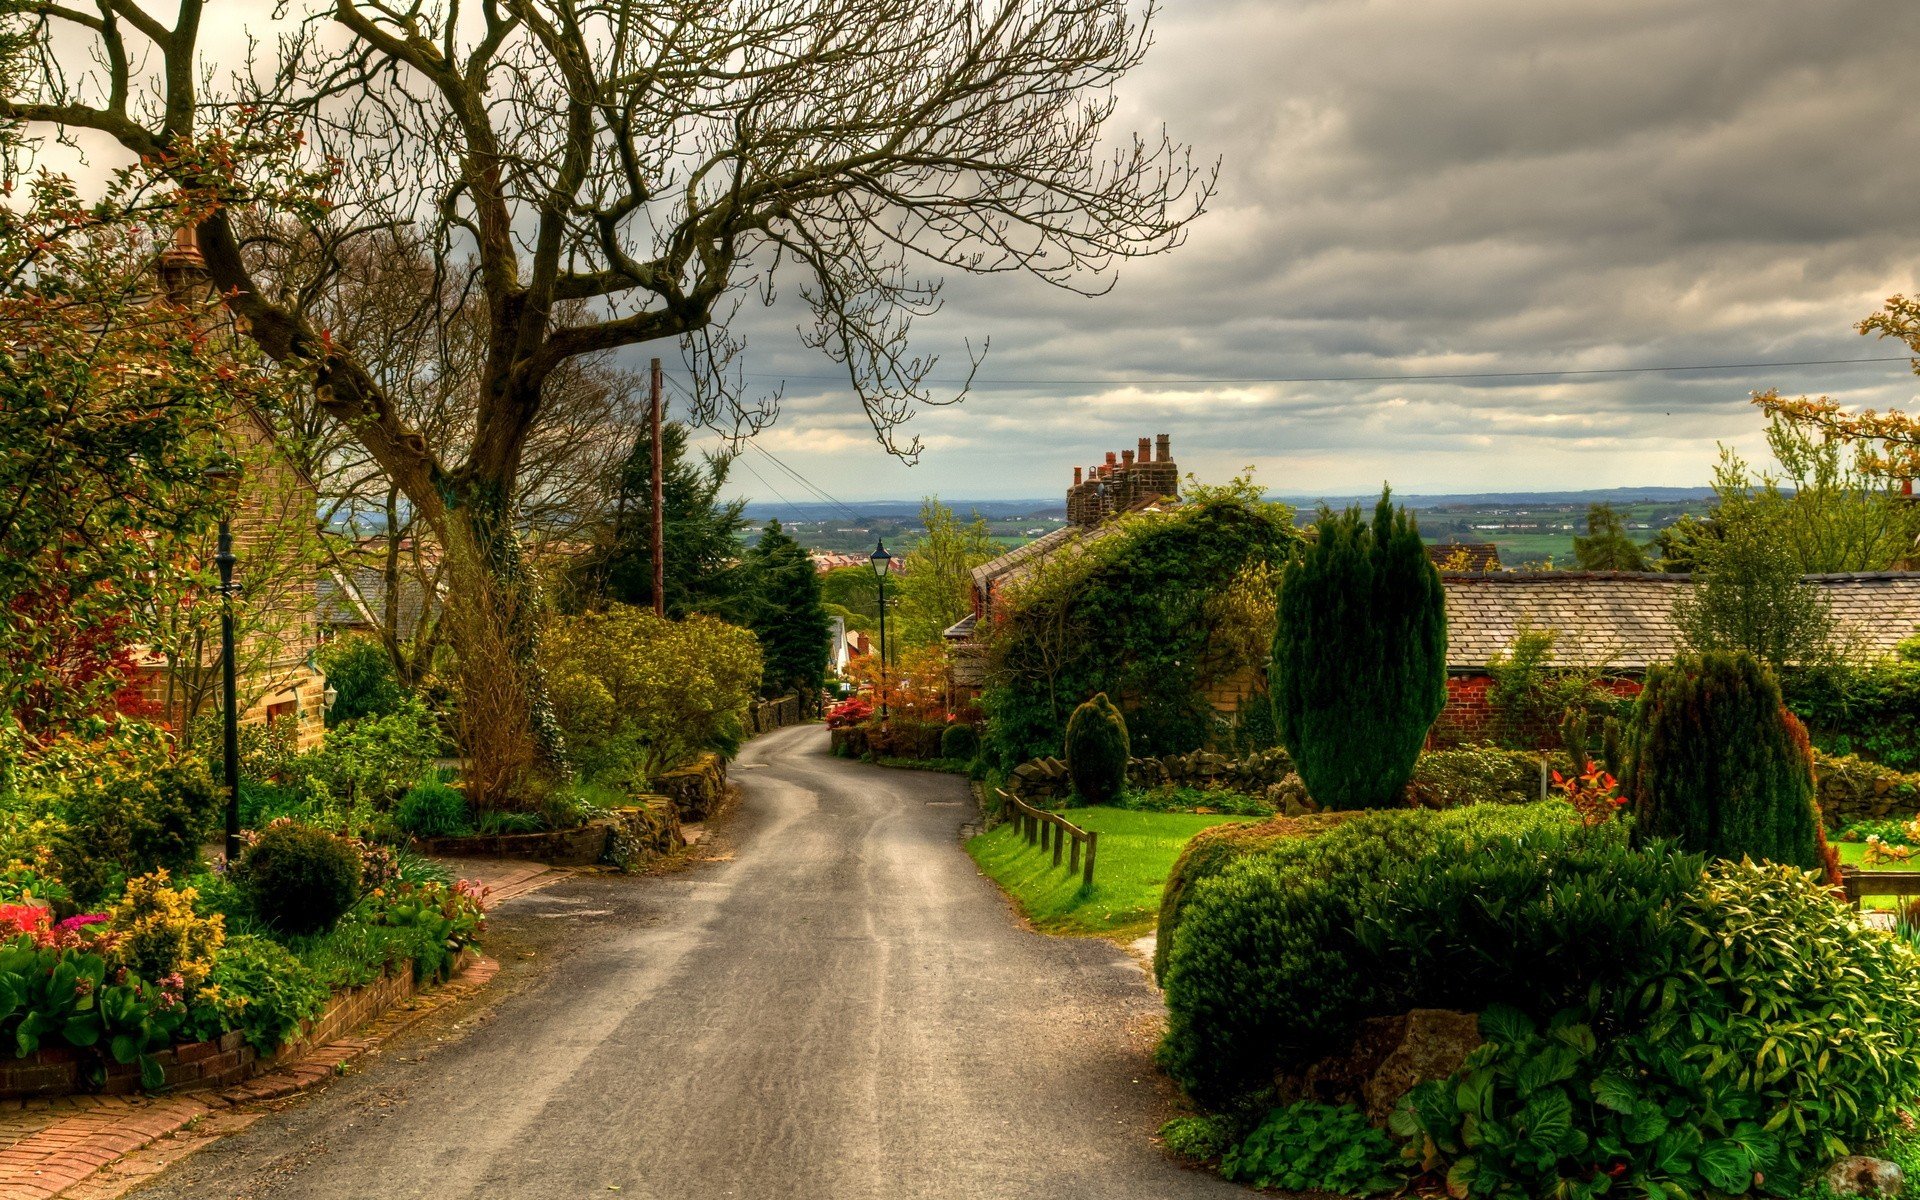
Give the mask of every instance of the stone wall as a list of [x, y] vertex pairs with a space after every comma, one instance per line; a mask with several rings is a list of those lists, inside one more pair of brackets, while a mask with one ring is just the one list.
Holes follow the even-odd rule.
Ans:
[[746, 719], [748, 737], [755, 736], [800, 723], [808, 719], [798, 695], [788, 695], [756, 703], [748, 709]]
[[653, 780], [657, 791], [672, 800], [683, 822], [702, 822], [718, 808], [725, 795], [726, 783], [726, 761], [716, 754], [706, 753], [687, 765], [665, 773]]
[[[1240, 759], [1205, 750], [1175, 756], [1129, 759], [1128, 783], [1138, 789], [1165, 786], [1225, 789], [1259, 796], [1292, 775], [1292, 764], [1283, 750], [1275, 749]], [[1022, 764], [1009, 775], [1006, 790], [1031, 804], [1043, 804], [1066, 799], [1072, 791], [1068, 765], [1059, 758], [1045, 757]]]
[[1909, 819], [1920, 813], [1920, 773], [1905, 773], [1851, 756], [1831, 756], [1816, 754], [1817, 795], [1825, 825], [1832, 831], [1862, 820]]

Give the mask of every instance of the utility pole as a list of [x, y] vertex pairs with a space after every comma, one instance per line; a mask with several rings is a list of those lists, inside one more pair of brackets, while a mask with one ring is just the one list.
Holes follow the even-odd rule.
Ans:
[[662, 375], [661, 359], [651, 359], [650, 383], [651, 495], [650, 505], [652, 585], [653, 606], [656, 616], [665, 616], [664, 587], [664, 516], [663, 512]]

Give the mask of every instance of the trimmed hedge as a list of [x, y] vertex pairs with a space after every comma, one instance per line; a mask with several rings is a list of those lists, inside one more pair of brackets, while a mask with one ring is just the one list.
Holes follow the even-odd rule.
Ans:
[[[1445, 809], [1476, 803], [1523, 804], [1540, 799], [1540, 764], [1543, 756], [1538, 752], [1503, 749], [1490, 746], [1469, 746], [1425, 753], [1419, 758], [1407, 789], [1407, 798], [1413, 805], [1424, 808]], [[1565, 775], [1571, 771], [1571, 760], [1562, 754], [1548, 754], [1549, 767]]]
[[1619, 826], [1598, 835], [1583, 835], [1571, 806], [1552, 803], [1520, 806], [1477, 806], [1445, 812], [1403, 810], [1360, 813], [1313, 838], [1282, 838], [1252, 853], [1216, 855], [1212, 871], [1195, 870], [1191, 860], [1184, 886], [1192, 890], [1161, 937], [1172, 941], [1164, 978], [1170, 1020], [1160, 1059], [1171, 1075], [1202, 1103], [1225, 1103], [1270, 1084], [1277, 1065], [1308, 1061], [1342, 1044], [1361, 1018], [1420, 1006], [1383, 1004], [1370, 971], [1362, 967], [1356, 929], [1365, 891], [1396, 864], [1411, 864], [1443, 849], [1456, 857], [1499, 838], [1567, 839], [1576, 835], [1624, 838]]

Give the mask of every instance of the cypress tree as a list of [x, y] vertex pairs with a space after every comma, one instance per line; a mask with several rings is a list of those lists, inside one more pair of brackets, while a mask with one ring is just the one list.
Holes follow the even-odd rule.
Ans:
[[1103, 692], [1078, 707], [1069, 719], [1065, 741], [1065, 755], [1074, 789], [1087, 804], [1108, 804], [1124, 791], [1130, 750], [1129, 736], [1124, 716]]
[[1689, 655], [1650, 671], [1627, 732], [1624, 789], [1632, 802], [1636, 836], [1675, 839], [1684, 850], [1721, 858], [1753, 857], [1810, 869], [1822, 866], [1811, 752], [1804, 730], [1786, 709], [1773, 671], [1743, 649]]
[[1384, 490], [1369, 524], [1356, 506], [1339, 515], [1323, 507], [1312, 543], [1288, 566], [1282, 577], [1270, 683], [1280, 737], [1315, 802], [1331, 810], [1398, 806], [1426, 736], [1445, 703], [1446, 635], [1445, 598], [1440, 576], [1428, 558], [1413, 517], [1392, 505], [1390, 490]]

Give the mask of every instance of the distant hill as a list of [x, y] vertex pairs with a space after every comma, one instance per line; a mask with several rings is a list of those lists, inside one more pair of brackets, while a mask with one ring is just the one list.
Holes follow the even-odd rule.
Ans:
[[[1627, 487], [1563, 491], [1438, 494], [1395, 494], [1395, 502], [1411, 509], [1427, 509], [1452, 506], [1552, 506], [1609, 503], [1620, 505], [1640, 503], [1681, 503], [1713, 499], [1713, 488], [1704, 487]], [[1378, 498], [1378, 492], [1362, 494], [1314, 496], [1274, 496], [1270, 498], [1300, 507], [1314, 507], [1323, 502], [1336, 507], [1355, 503], [1370, 504]]]
[[[1416, 510], [1450, 506], [1534, 506], [1579, 505], [1601, 502], [1620, 504], [1645, 503], [1680, 503], [1711, 499], [1714, 493], [1710, 487], [1664, 487], [1652, 486], [1567, 491], [1493, 492], [1446, 494], [1395, 493], [1396, 502]], [[863, 517], [918, 518], [920, 500], [899, 500], [855, 502], [840, 506], [819, 502], [797, 503], [750, 501], [745, 515], [760, 522], [770, 518], [816, 521], [849, 516], [849, 510]], [[1063, 516], [1064, 504], [1057, 498], [1018, 500], [944, 500], [962, 517], [974, 511], [987, 518], [1021, 516]], [[1336, 507], [1354, 503], [1370, 504], [1379, 493], [1274, 496], [1270, 498], [1310, 510], [1323, 502]]]

